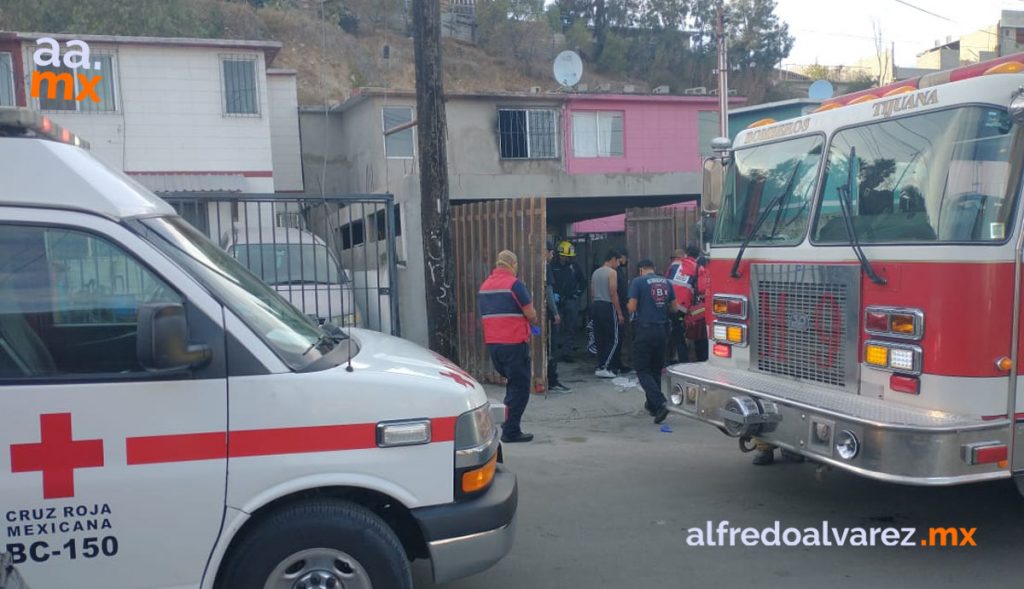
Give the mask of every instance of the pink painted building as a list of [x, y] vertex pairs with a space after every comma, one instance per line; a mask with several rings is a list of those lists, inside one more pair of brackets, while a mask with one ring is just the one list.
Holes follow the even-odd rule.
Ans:
[[[570, 95], [564, 106], [565, 167], [567, 174], [653, 174], [696, 173], [700, 171], [702, 158], [710, 152], [710, 139], [718, 135], [718, 98], [711, 96], [589, 95]], [[731, 103], [742, 104], [742, 99], [731, 99]]]

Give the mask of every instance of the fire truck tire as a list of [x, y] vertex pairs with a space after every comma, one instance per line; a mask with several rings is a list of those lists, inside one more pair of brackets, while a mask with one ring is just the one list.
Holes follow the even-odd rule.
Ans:
[[258, 522], [232, 551], [217, 584], [219, 589], [273, 589], [299, 587], [343, 587], [397, 589], [413, 589], [411, 571], [401, 543], [394, 532], [380, 518], [364, 507], [343, 501], [321, 500], [291, 505], [275, 512]]

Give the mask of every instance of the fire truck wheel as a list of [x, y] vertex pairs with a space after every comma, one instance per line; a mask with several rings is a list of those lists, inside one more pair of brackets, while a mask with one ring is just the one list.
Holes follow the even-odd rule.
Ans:
[[411, 571], [401, 544], [394, 532], [377, 516], [363, 507], [342, 501], [323, 500], [307, 502], [288, 506], [259, 521], [231, 552], [217, 586], [222, 589], [252, 588], [275, 589], [368, 589], [372, 587], [388, 589], [412, 589]]

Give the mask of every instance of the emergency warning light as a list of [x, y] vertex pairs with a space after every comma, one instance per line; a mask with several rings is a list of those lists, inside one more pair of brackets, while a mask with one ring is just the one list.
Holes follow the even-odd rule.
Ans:
[[0, 107], [0, 136], [11, 135], [21, 136], [27, 134], [77, 146], [85, 149], [89, 149], [89, 143], [65, 128], [59, 126], [48, 117], [30, 109], [18, 107]]

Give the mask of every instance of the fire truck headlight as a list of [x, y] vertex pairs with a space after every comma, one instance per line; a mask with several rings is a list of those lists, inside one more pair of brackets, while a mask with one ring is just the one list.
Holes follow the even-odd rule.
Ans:
[[837, 454], [844, 460], [851, 460], [859, 453], [859, 441], [855, 435], [848, 430], [844, 430], [836, 434], [835, 449]]

